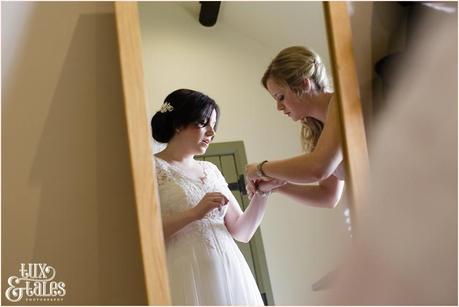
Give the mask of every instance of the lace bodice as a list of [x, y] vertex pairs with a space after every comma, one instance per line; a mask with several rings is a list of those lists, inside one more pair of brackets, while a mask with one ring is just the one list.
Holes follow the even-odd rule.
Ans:
[[[194, 179], [190, 177], [181, 169], [159, 158], [155, 157], [156, 172], [159, 192], [162, 216], [166, 216], [172, 214], [181, 212], [185, 210], [190, 209], [197, 205], [206, 193], [214, 192], [218, 192], [222, 193], [228, 197], [229, 190], [226, 182], [219, 170], [214, 164], [206, 161], [197, 161], [203, 170], [204, 176], [203, 180]], [[227, 231], [223, 221], [227, 210], [227, 205], [219, 209], [215, 209], [209, 212], [203, 219], [193, 222], [178, 232], [168, 240], [168, 244], [172, 243], [182, 236], [198, 233], [204, 241], [208, 243], [211, 247], [215, 247], [213, 242], [223, 238], [217, 238], [217, 233], [223, 232], [226, 237]]]

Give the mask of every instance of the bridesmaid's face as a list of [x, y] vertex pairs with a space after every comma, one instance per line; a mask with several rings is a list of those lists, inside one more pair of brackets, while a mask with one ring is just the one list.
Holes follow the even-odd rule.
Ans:
[[299, 97], [287, 86], [281, 85], [275, 81], [271, 77], [267, 81], [267, 90], [275, 100], [277, 105], [277, 110], [290, 117], [293, 121], [302, 120], [305, 116], [305, 103], [301, 101]]

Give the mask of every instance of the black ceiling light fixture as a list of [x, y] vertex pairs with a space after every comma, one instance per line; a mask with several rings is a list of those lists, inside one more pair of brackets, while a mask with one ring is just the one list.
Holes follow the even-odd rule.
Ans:
[[209, 27], [214, 26], [217, 20], [218, 15], [221, 1], [200, 1], [201, 7], [199, 18], [199, 22], [204, 26]]

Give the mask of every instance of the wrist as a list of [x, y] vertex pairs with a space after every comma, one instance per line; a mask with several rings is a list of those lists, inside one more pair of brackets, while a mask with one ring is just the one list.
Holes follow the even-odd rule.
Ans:
[[256, 194], [257, 194], [262, 197], [268, 197], [271, 193], [272, 190], [264, 191], [261, 189], [257, 189], [255, 193]]
[[257, 176], [263, 179], [270, 179], [270, 177], [266, 175], [266, 173], [264, 171], [263, 166], [269, 161], [265, 160], [256, 165], [256, 172]]
[[200, 211], [197, 209], [200, 209], [196, 206], [188, 210], [188, 217], [191, 221], [195, 221], [200, 219], [202, 218], [201, 215]]
[[287, 185], [285, 184], [283, 185], [282, 185], [272, 189], [271, 192], [282, 192], [284, 191], [284, 187]]

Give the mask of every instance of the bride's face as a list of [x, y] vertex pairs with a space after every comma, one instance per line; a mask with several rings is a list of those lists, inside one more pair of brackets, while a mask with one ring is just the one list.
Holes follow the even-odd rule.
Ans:
[[182, 130], [179, 134], [180, 139], [187, 148], [194, 154], [200, 155], [205, 153], [205, 152], [212, 141], [215, 135], [216, 116], [216, 112], [214, 109], [209, 119], [206, 123], [195, 124], [191, 124]]

